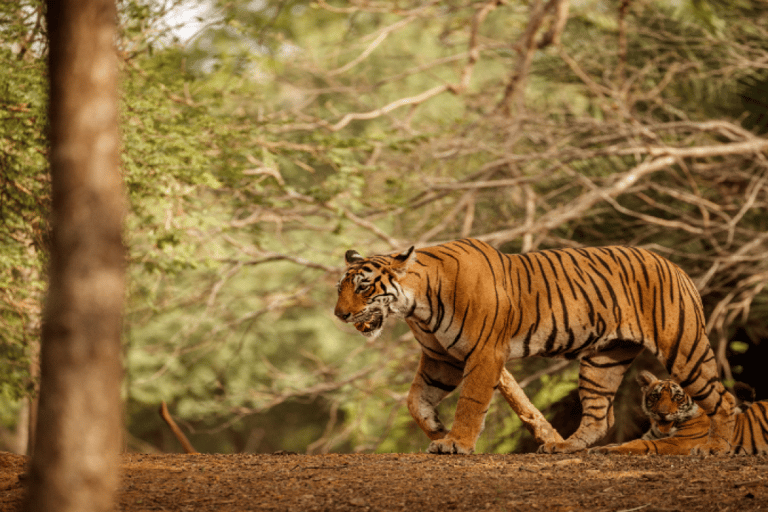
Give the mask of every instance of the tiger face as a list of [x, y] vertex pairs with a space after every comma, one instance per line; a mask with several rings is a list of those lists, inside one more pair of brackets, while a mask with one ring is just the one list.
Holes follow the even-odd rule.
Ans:
[[681, 424], [695, 416], [699, 412], [699, 407], [679, 385], [671, 380], [659, 380], [649, 372], [644, 371], [638, 376], [643, 392], [642, 410], [650, 418], [652, 425], [651, 430], [657, 438], [669, 437], [674, 435]]
[[375, 338], [380, 334], [386, 318], [391, 314], [402, 317], [411, 305], [412, 299], [400, 282], [415, 251], [412, 247], [405, 252], [393, 255], [365, 258], [353, 250], [346, 251], [345, 258], [347, 268], [338, 285], [338, 297], [334, 313], [341, 321], [353, 323], [356, 329], [365, 336]]

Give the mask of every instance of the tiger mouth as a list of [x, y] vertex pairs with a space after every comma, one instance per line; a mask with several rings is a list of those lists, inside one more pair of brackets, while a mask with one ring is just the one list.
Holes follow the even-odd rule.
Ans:
[[383, 315], [376, 315], [366, 321], [362, 322], [354, 323], [355, 328], [364, 335], [370, 335], [374, 333], [379, 330], [382, 326], [383, 322]]

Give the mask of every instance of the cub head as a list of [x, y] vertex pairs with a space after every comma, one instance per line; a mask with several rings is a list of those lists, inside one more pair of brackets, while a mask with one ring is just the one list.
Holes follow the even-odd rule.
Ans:
[[681, 386], [671, 380], [658, 380], [651, 372], [643, 371], [636, 377], [643, 391], [642, 409], [651, 420], [652, 428], [660, 438], [673, 435], [681, 424], [696, 415], [699, 409], [697, 404], [685, 392]]
[[398, 254], [374, 256], [365, 258], [352, 249], [345, 253], [346, 269], [338, 285], [338, 297], [334, 313], [341, 321], [353, 323], [356, 329], [367, 337], [375, 337], [380, 334], [385, 320], [390, 313], [403, 315], [411, 301], [409, 296], [398, 281], [404, 276], [409, 265], [415, 258], [414, 247]]

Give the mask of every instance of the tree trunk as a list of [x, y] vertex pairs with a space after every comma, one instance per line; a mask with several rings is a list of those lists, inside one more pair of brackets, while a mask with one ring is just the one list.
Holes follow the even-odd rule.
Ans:
[[119, 168], [119, 153], [116, 56], [114, 46], [116, 12], [114, 0], [48, 0], [47, 13], [50, 42], [50, 100], [52, 204], [52, 236], [48, 295], [43, 316], [41, 355], [41, 386], [34, 454], [30, 474], [29, 511], [110, 511], [117, 484], [121, 426], [120, 386], [121, 382], [120, 340], [124, 287], [125, 250], [121, 238], [125, 201]]

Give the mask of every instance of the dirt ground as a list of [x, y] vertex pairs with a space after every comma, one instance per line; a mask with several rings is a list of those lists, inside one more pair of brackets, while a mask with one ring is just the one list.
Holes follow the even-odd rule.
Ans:
[[[542, 511], [735, 511], [768, 510], [768, 457], [720, 457], [560, 455], [496, 455], [442, 456], [423, 454], [337, 454], [312, 456], [287, 454], [207, 455], [161, 455], [125, 454], [122, 461], [122, 483], [117, 496], [117, 511], [177, 511], [224, 512], [250, 510], [332, 511], [473, 511], [477, 510]], [[0, 512], [21, 511], [25, 489], [24, 482], [25, 458], [0, 452]]]

